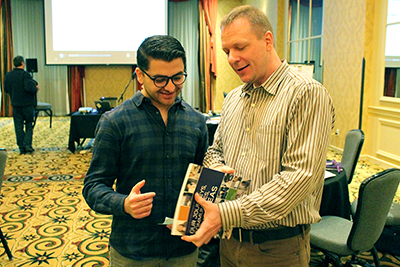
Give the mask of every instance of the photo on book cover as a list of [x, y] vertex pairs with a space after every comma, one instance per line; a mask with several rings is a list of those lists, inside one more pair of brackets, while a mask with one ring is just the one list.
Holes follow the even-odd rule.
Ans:
[[214, 170], [194, 164], [190, 164], [187, 171], [181, 190], [175, 212], [171, 235], [193, 235], [197, 230], [199, 228], [204, 216], [204, 209], [194, 200], [194, 194], [197, 193], [202, 197], [208, 201], [219, 203], [228, 200], [234, 200], [244, 194], [250, 183], [250, 181], [245, 181], [240, 177], [235, 175], [229, 174]]

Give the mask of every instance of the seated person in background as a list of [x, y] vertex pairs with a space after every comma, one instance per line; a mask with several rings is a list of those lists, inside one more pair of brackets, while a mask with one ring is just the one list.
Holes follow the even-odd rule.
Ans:
[[[110, 266], [195, 266], [197, 259], [197, 249], [195, 245], [185, 242], [178, 236], [172, 236], [169, 228], [157, 224], [164, 222], [165, 217], [173, 217], [179, 194], [189, 163], [201, 164], [208, 145], [208, 134], [205, 117], [178, 97], [186, 78], [186, 56], [183, 47], [175, 38], [168, 36], [153, 36], [144, 40], [137, 51], [137, 79], [143, 85], [143, 89], [111, 111], [103, 114], [98, 124], [94, 143], [92, 160], [84, 182], [83, 195], [90, 207], [100, 213], [113, 215], [112, 229], [110, 239]], [[116, 180], [116, 191], [112, 188]]]

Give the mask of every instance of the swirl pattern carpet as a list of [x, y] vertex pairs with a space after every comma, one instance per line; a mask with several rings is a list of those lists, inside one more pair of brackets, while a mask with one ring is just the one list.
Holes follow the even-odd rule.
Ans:
[[[20, 155], [16, 144], [12, 118], [0, 118], [0, 148], [6, 148], [8, 152], [8, 159], [2, 188], [0, 194], [0, 226], [6, 238], [13, 255], [13, 261], [9, 260], [2, 245], [0, 243], [0, 266], [8, 267], [37, 266], [108, 266], [108, 241], [111, 225], [111, 216], [102, 215], [90, 210], [82, 196], [83, 180], [91, 159], [91, 149], [82, 149], [72, 153], [67, 149], [70, 117], [53, 117], [52, 128], [49, 128], [49, 117], [39, 117], [34, 130], [33, 145], [36, 151], [32, 154]], [[358, 187], [362, 180], [382, 170], [379, 166], [360, 160], [356, 170], [355, 177], [349, 187], [351, 202], [357, 195]], [[396, 256], [383, 253], [378, 253], [382, 261], [382, 266], [400, 266], [400, 261]], [[310, 266], [322, 266], [322, 254], [317, 251], [313, 251]], [[340, 161], [340, 154], [329, 151], [328, 158]], [[372, 263], [372, 257], [367, 253], [360, 257], [364, 260]], [[394, 201], [400, 202], [399, 191]], [[90, 139], [83, 146], [90, 146]]]

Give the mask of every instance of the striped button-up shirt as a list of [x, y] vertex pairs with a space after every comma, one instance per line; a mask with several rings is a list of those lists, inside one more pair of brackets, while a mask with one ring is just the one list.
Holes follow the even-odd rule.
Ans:
[[248, 193], [235, 200], [218, 204], [221, 215], [223, 231], [238, 227], [249, 229], [265, 229], [283, 226], [293, 227], [299, 224], [317, 223], [320, 219], [319, 210], [322, 193], [327, 150], [335, 118], [335, 110], [329, 93], [319, 82], [301, 75], [291, 69], [285, 61], [260, 87], [254, 88], [252, 84], [245, 84], [236, 88], [228, 94], [224, 102], [221, 115], [221, 120], [216, 132], [213, 145], [209, 148], [203, 163], [207, 167], [216, 167], [224, 164], [235, 169], [235, 174], [251, 180]]

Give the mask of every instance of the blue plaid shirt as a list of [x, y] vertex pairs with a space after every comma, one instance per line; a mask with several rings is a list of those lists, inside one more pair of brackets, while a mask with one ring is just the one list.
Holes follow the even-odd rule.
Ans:
[[[167, 217], [173, 217], [180, 189], [189, 163], [201, 164], [208, 145], [208, 132], [204, 116], [200, 113], [178, 98], [170, 109], [168, 115], [168, 122], [166, 126], [158, 109], [140, 91], [112, 111], [103, 114], [97, 126], [91, 163], [84, 182], [83, 195], [90, 207], [96, 212], [113, 215], [112, 231], [110, 237], [110, 245], [122, 255], [137, 260], [158, 257], [176, 257], [192, 253], [196, 248], [193, 244], [181, 240], [179, 236], [172, 236], [169, 229], [165, 226], [158, 225]], [[142, 219], [135, 219], [124, 212], [124, 201], [134, 185], [143, 179], [147, 180], [141, 192], [155, 192], [151, 215]], [[115, 191], [113, 186], [116, 180]]]

